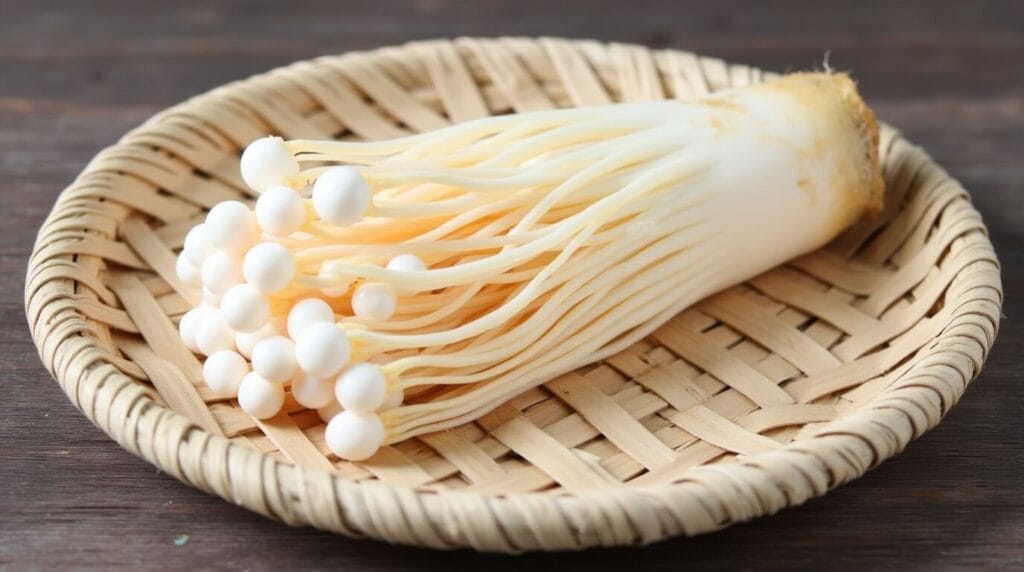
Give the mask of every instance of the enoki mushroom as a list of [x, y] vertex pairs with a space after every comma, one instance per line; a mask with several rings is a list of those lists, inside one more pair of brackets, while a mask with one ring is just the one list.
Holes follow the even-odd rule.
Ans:
[[556, 376], [623, 350], [699, 299], [825, 244], [845, 227], [881, 206], [876, 125], [849, 78], [841, 74], [796, 74], [692, 101], [657, 101], [528, 113], [482, 119], [391, 141], [365, 142], [259, 139], [241, 157], [242, 179], [260, 194], [253, 210], [237, 200], [220, 203], [188, 235], [177, 268], [181, 281], [204, 291], [204, 302], [180, 319], [181, 338], [188, 347], [207, 356], [203, 373], [211, 389], [259, 419], [280, 413], [288, 384], [297, 403], [320, 411], [327, 422], [326, 445], [342, 459], [366, 460], [382, 445], [457, 425], [481, 416], [509, 398]]

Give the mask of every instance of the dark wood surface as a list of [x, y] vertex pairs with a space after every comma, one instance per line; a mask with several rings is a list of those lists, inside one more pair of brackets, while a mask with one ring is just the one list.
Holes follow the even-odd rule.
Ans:
[[[450, 3], [438, 0], [351, 2], [172, 2], [163, 10], [148, 2], [0, 0], [0, 335], [0, 569], [114, 568], [183, 569], [370, 568], [374, 569], [557, 566], [617, 569], [1007, 569], [1024, 569], [1024, 370], [1019, 359], [1024, 349], [1024, 135], [1024, 2], [866, 2], [833, 3], [718, 0], [713, 2], [533, 1]], [[219, 84], [301, 58], [431, 37], [505, 34], [586, 37], [682, 48], [778, 70], [814, 67], [830, 49], [832, 66], [853, 70], [876, 112], [923, 146], [973, 193], [1001, 257], [1006, 300], [1000, 337], [982, 375], [939, 427], [863, 478], [805, 506], [700, 538], [671, 540], [650, 547], [510, 558], [465, 552], [443, 553], [351, 540], [311, 530], [287, 528], [188, 487], [122, 450], [75, 410], [42, 367], [25, 325], [22, 297], [23, 275], [35, 232], [59, 192], [97, 151], [156, 111]]]

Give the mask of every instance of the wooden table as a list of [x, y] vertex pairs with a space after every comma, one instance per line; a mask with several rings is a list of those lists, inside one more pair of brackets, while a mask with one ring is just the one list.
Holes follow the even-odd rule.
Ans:
[[[642, 11], [638, 2], [481, 1], [460, 5], [433, 0], [365, 2], [342, 8], [330, 1], [245, 4], [233, 1], [175, 2], [162, 11], [145, 2], [0, 0], [0, 198], [3, 202], [0, 238], [0, 366], [4, 371], [0, 413], [0, 569], [104, 568], [243, 569], [365, 566], [374, 568], [565, 565], [626, 569], [815, 568], [1024, 568], [1024, 386], [1024, 324], [1024, 160], [1024, 2], [849, 2], [836, 7], [808, 2], [655, 2]], [[641, 549], [595, 550], [580, 554], [532, 555], [517, 559], [464, 552], [445, 554], [287, 528], [183, 485], [122, 450], [76, 411], [42, 368], [24, 322], [21, 285], [34, 234], [58, 194], [93, 154], [154, 112], [224, 82], [301, 58], [431, 37], [503, 34], [589, 37], [687, 49], [778, 70], [818, 67], [828, 49], [834, 67], [853, 70], [876, 112], [923, 146], [972, 192], [1000, 254], [1007, 297], [1001, 335], [981, 377], [938, 428], [865, 477], [803, 507], [696, 539], [677, 539]]]

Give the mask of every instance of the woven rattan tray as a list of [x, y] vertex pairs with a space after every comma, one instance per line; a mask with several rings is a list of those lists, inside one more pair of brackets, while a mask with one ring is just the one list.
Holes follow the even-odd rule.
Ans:
[[880, 144], [888, 193], [884, 215], [848, 231], [826, 248], [713, 297], [675, 318], [648, 339], [599, 365], [565, 376], [515, 398], [476, 422], [385, 448], [368, 462], [353, 465], [328, 455], [319, 416], [289, 401], [286, 412], [268, 421], [254, 421], [231, 402], [213, 398], [201, 380], [201, 365], [176, 336], [175, 323], [193, 296], [175, 278], [174, 257], [186, 231], [216, 202], [248, 195], [237, 172], [240, 148], [268, 132], [294, 138], [386, 138], [491, 114], [638, 99], [686, 97], [761, 80], [765, 73], [684, 52], [552, 39], [463, 40], [420, 43], [305, 62], [222, 87], [165, 111], [100, 153], [62, 195], [41, 230], [28, 268], [26, 303], [31, 329], [44, 361], [75, 405], [121, 445], [183, 481], [280, 521], [411, 544], [507, 551], [644, 543], [673, 535], [702, 533], [802, 502], [864, 473], [934, 426], [974, 379], [995, 337], [1002, 298], [998, 264], [984, 227], [963, 188], [922, 152], [885, 127]]

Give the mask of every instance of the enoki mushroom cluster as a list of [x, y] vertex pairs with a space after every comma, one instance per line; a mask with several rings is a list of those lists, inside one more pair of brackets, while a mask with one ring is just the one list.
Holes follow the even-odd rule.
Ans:
[[203, 303], [180, 319], [180, 333], [186, 346], [207, 356], [203, 373], [211, 389], [259, 419], [280, 413], [288, 386], [298, 404], [318, 410], [327, 422], [326, 443], [339, 458], [367, 459], [383, 444], [458, 425], [486, 413], [510, 397], [556, 376], [624, 349], [700, 298], [818, 247], [880, 204], [881, 191], [875, 121], [845, 74], [794, 74], [785, 78], [692, 101], [653, 101], [492, 117], [391, 141], [363, 142], [258, 139], [245, 150], [241, 160], [242, 179], [260, 195], [253, 208], [235, 200], [219, 204], [188, 234], [176, 269], [182, 281], [203, 291]]

